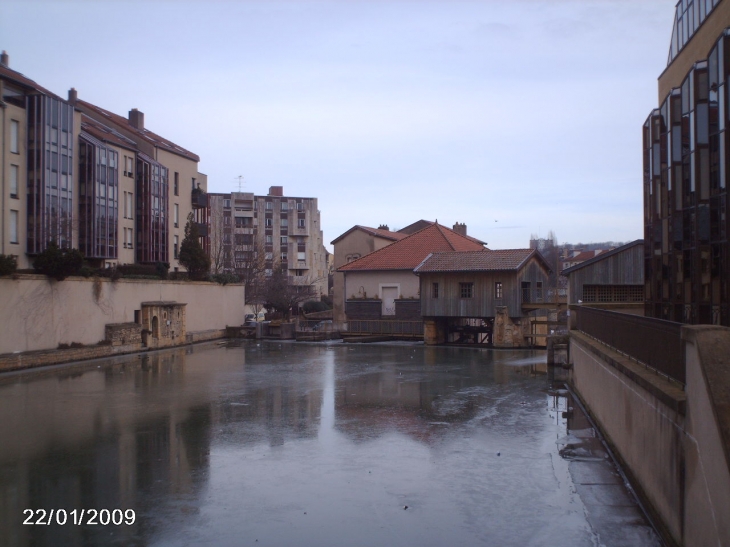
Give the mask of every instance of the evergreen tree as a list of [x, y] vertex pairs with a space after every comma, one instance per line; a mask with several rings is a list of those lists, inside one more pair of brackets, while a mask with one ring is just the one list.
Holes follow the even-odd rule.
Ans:
[[206, 278], [210, 269], [210, 259], [200, 244], [198, 227], [191, 212], [188, 216], [185, 228], [185, 236], [182, 242], [179, 253], [179, 262], [187, 269], [190, 279], [197, 280], [201, 280]]

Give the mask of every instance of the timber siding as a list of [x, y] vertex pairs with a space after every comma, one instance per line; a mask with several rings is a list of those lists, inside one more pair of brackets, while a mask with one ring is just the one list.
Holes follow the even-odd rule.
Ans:
[[567, 269], [563, 273], [568, 275], [569, 283], [569, 303], [574, 304], [584, 299], [583, 290], [584, 285], [644, 285], [644, 249], [643, 240], [638, 240], [622, 247], [596, 257], [586, 262]]
[[[450, 273], [430, 272], [420, 272], [421, 294], [421, 312], [424, 317], [495, 317], [497, 306], [507, 306], [509, 317], [519, 317], [523, 315], [522, 308], [523, 296], [521, 286], [522, 282], [530, 282], [530, 301], [540, 301], [536, 290], [537, 282], [542, 282], [542, 295], [544, 299], [548, 286], [548, 278], [544, 269], [538, 259], [532, 257], [525, 267], [518, 271], [490, 271]], [[472, 298], [460, 298], [460, 283], [473, 283]], [[495, 299], [495, 282], [502, 282], [502, 299]], [[432, 298], [432, 283], [439, 283], [439, 298]]]

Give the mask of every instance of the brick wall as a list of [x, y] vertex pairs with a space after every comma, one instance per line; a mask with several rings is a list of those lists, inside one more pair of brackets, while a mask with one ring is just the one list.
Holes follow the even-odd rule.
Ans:
[[345, 305], [345, 311], [346, 315], [349, 320], [358, 319], [381, 319], [381, 300], [348, 300]]
[[396, 312], [395, 319], [402, 320], [421, 320], [421, 306], [420, 299], [401, 299], [395, 301]]

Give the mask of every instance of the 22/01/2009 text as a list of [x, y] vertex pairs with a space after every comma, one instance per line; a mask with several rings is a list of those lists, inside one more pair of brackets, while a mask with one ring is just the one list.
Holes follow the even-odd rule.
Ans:
[[130, 525], [134, 524], [136, 517], [135, 511], [131, 509], [124, 510], [118, 509], [111, 510], [107, 509], [76, 509], [69, 511], [62, 509], [53, 509], [49, 510], [41, 509], [24, 509], [23, 514], [27, 516], [23, 522], [24, 525], [44, 525], [48, 526], [54, 524], [63, 526], [67, 524], [78, 526], [85, 525], [87, 526]]

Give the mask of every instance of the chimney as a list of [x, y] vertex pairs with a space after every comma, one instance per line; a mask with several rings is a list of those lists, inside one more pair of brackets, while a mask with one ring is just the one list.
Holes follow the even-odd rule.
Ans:
[[6, 51], [4, 49], [0, 55], [0, 65], [2, 65], [9, 68], [9, 57]]
[[78, 95], [77, 91], [75, 88], [71, 88], [68, 92], [68, 101], [71, 105], [75, 105], [77, 101]]
[[467, 236], [467, 227], [465, 223], [461, 223], [457, 222], [453, 225], [453, 230], [463, 236]]
[[283, 187], [281, 186], [271, 186], [269, 190], [269, 194], [267, 195], [271, 196], [282, 197], [283, 195]]
[[383, 230], [390, 231], [389, 228], [390, 227], [386, 224], [381, 224], [378, 228], [379, 230]]
[[144, 130], [144, 113], [135, 108], [129, 111], [129, 123], [134, 127], [140, 130]]

